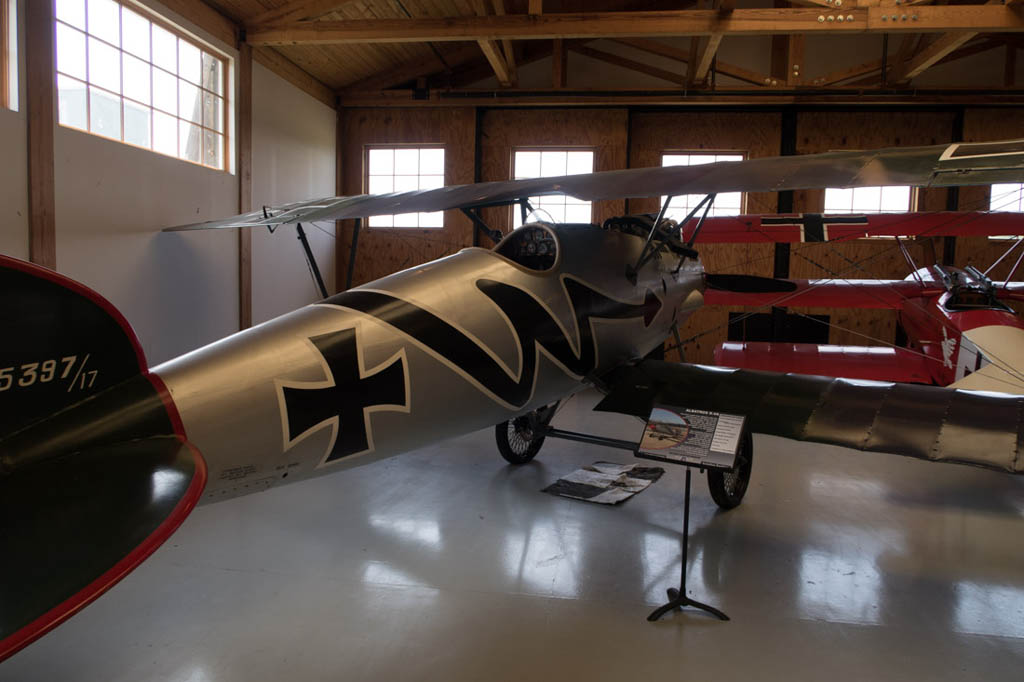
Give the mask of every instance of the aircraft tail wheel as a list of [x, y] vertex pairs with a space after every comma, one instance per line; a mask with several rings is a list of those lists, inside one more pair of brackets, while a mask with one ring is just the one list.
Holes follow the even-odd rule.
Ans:
[[511, 464], [517, 465], [524, 464], [532, 460], [539, 451], [544, 441], [544, 436], [539, 434], [539, 428], [543, 423], [538, 415], [539, 411], [535, 411], [498, 424], [495, 428], [496, 441], [499, 452], [504, 459]]
[[714, 501], [721, 509], [728, 510], [737, 507], [741, 502], [747, 489], [751, 475], [753, 454], [751, 433], [747, 431], [741, 436], [740, 449], [737, 455], [735, 467], [731, 470], [707, 469], [707, 475], [709, 491]]

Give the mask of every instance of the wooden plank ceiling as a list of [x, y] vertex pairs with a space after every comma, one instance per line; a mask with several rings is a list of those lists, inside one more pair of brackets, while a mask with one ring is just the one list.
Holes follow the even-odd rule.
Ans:
[[[786, 89], [798, 97], [802, 88], [809, 95], [904, 87], [935, 65], [997, 49], [1006, 50], [1004, 89], [1015, 91], [1015, 52], [1024, 31], [1024, 10], [1013, 0], [709, 0], [416, 0], [204, 0], [206, 4], [238, 24], [258, 61], [292, 72], [292, 81], [302, 80], [325, 100], [324, 93], [338, 93], [342, 104], [416, 102], [432, 91], [473, 95], [472, 86], [493, 75], [501, 88], [513, 91], [518, 87], [517, 68], [546, 57], [553, 57], [550, 90], [572, 87], [572, 72], [566, 73], [566, 51], [664, 81], [665, 91], [678, 93], [681, 85], [696, 96], [736, 89]], [[883, 34], [885, 48], [863, 61], [805, 79], [801, 71], [805, 35]], [[771, 54], [766, 54], [759, 72], [718, 58], [719, 47], [733, 37], [771, 34]], [[680, 46], [677, 38], [689, 36], [690, 49]], [[514, 102], [516, 92], [508, 92], [503, 101]]]

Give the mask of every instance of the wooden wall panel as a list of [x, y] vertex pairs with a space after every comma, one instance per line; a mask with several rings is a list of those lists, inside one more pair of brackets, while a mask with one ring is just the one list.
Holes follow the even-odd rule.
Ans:
[[[445, 181], [447, 185], [473, 183], [474, 173], [475, 111], [471, 108], [419, 109], [347, 109], [341, 112], [343, 133], [339, 140], [343, 161], [343, 195], [364, 193], [364, 150], [368, 144], [445, 144]], [[442, 229], [368, 228], [364, 224], [359, 236], [353, 286], [453, 253], [472, 244], [472, 223], [458, 211], [447, 211]], [[348, 267], [350, 246], [354, 221], [341, 221], [338, 233], [337, 266], [337, 288], [343, 291]]]
[[[955, 113], [951, 112], [916, 111], [894, 112], [857, 111], [853, 112], [816, 111], [799, 113], [797, 127], [797, 153], [802, 154], [887, 147], [942, 144], [952, 140]], [[793, 245], [790, 262], [790, 276], [796, 278], [823, 278], [839, 276], [852, 279], [889, 278], [902, 279], [908, 275], [910, 269], [894, 240], [870, 240], [864, 239], [839, 245], [830, 243]], [[810, 314], [829, 314], [833, 325], [829, 337], [831, 343], [857, 345], [877, 343], [874, 339], [890, 343], [895, 339], [897, 317], [895, 311], [794, 308], [790, 312]], [[824, 190], [794, 192], [794, 210], [798, 212], [822, 212], [824, 204]], [[933, 246], [941, 257], [942, 241], [927, 239], [909, 246], [910, 253], [919, 266], [930, 264]], [[919, 210], [943, 210], [946, 205], [946, 189], [921, 190], [918, 201]]]
[[[482, 116], [481, 161], [482, 181], [508, 180], [512, 178], [512, 161], [514, 149], [524, 147], [569, 147], [592, 148], [595, 152], [594, 171], [621, 169], [626, 167], [627, 111], [623, 109], [509, 110], [489, 110]], [[506, 232], [511, 228], [512, 210], [509, 206], [484, 210], [484, 217], [491, 226]], [[598, 223], [624, 212], [624, 200], [595, 202], [593, 216]]]
[[[1001, 109], [969, 109], [964, 114], [964, 140], [970, 142], [1024, 138], [1024, 111], [1017, 109]], [[986, 237], [957, 238], [956, 255], [956, 265], [963, 267], [970, 264], [984, 271], [996, 261], [1012, 243], [1012, 241], [992, 240]], [[959, 210], [988, 210], [990, 197], [990, 186], [962, 188], [959, 195]], [[992, 271], [992, 278], [1004, 279], [1008, 274], [1019, 252], [1015, 251], [1013, 255]], [[1019, 269], [1014, 280], [1024, 280], [1024, 274]]]
[[[692, 151], [743, 152], [750, 158], [777, 156], [780, 152], [781, 130], [781, 114], [773, 112], [671, 112], [637, 113], [632, 116], [630, 167], [660, 166], [662, 154], [669, 151]], [[771, 277], [773, 272], [774, 245], [769, 244], [708, 244], [699, 248], [707, 272], [752, 274]], [[727, 339], [728, 316], [730, 312], [753, 310], [739, 307], [708, 307], [696, 312], [680, 330], [682, 339], [694, 339], [684, 344], [683, 356], [691, 362], [712, 363], [714, 346]], [[746, 211], [750, 213], [775, 213], [777, 205], [777, 193], [752, 193], [747, 196]], [[657, 212], [660, 208], [659, 199], [629, 200], [630, 213]]]

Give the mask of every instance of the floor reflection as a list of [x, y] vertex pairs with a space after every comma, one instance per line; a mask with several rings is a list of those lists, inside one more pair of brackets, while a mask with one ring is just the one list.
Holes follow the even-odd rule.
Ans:
[[1024, 588], [1016, 586], [977, 583], [965, 581], [957, 584], [954, 588], [955, 600], [952, 626], [956, 631], [969, 634], [996, 635], [1005, 637], [1024, 638]]
[[861, 624], [877, 624], [881, 622], [879, 604], [881, 579], [874, 558], [845, 556], [818, 550], [806, 550], [801, 553], [798, 569], [798, 608], [803, 618]]

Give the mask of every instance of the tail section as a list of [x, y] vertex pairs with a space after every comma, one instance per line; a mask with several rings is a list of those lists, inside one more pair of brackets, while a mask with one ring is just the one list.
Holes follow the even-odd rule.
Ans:
[[74, 614], [135, 568], [176, 529], [198, 501], [206, 480], [205, 463], [196, 449], [186, 441], [178, 414], [158, 377], [149, 374], [141, 347], [124, 317], [97, 293], [52, 271], [0, 255], [0, 557], [0, 661]]
[[55, 272], [0, 255], [0, 439], [31, 424], [142, 373], [147, 369], [143, 352], [131, 328], [121, 314], [98, 294]]

